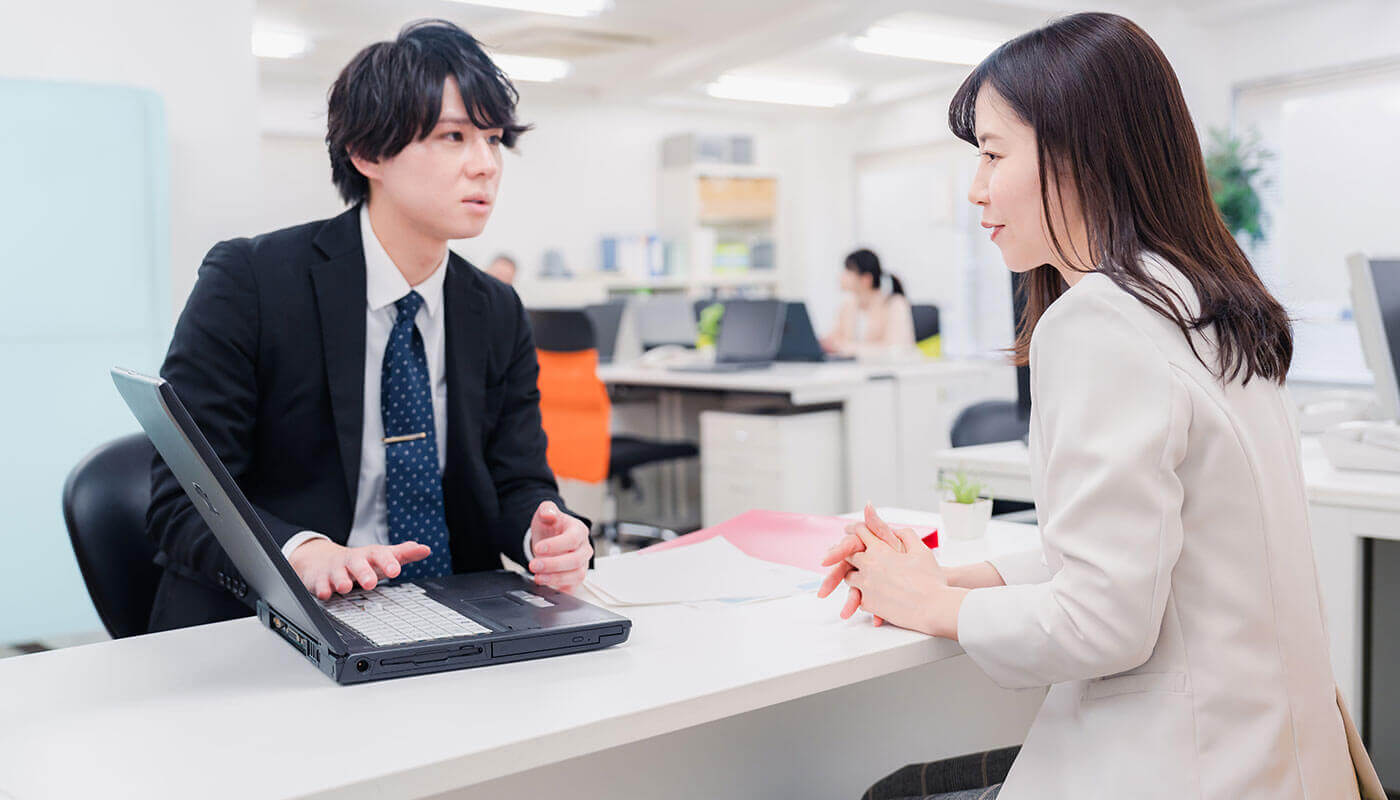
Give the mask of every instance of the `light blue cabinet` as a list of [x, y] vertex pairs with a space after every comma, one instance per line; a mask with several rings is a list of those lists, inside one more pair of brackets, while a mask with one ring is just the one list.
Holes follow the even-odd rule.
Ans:
[[3, 271], [0, 323], [0, 440], [0, 542], [0, 644], [100, 629], [72, 553], [62, 518], [60, 496], [66, 473], [92, 447], [138, 428], [109, 381], [108, 369], [115, 364], [151, 371], [158, 368], [169, 334], [170, 287], [168, 146], [161, 98], [153, 92], [133, 88], [0, 79], [0, 267]]

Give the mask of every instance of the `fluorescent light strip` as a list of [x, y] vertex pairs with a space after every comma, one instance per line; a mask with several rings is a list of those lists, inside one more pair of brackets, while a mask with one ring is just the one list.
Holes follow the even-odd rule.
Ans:
[[612, 0], [454, 0], [464, 4], [520, 11], [572, 17], [586, 17], [598, 15], [612, 7]]
[[811, 83], [778, 79], [759, 78], [729, 75], [723, 75], [714, 82], [707, 85], [706, 90], [710, 96], [718, 98], [782, 104], [823, 107], [833, 107], [849, 102], [852, 92], [850, 88], [836, 85]]
[[998, 46], [999, 42], [962, 36], [877, 26], [871, 28], [862, 36], [855, 39], [852, 45], [858, 50], [869, 53], [944, 63], [968, 65], [978, 64]]
[[254, 30], [251, 36], [251, 46], [253, 54], [258, 58], [289, 59], [304, 55], [309, 49], [309, 42], [306, 36], [299, 33], [288, 31]]
[[512, 81], [535, 82], [550, 82], [559, 80], [570, 74], [571, 66], [569, 62], [557, 59], [505, 54], [492, 54], [492, 60]]

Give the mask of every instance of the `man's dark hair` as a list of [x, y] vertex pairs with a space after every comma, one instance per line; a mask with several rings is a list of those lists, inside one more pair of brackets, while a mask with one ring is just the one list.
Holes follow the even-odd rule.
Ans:
[[346, 203], [358, 203], [368, 197], [368, 180], [352, 165], [351, 154], [374, 160], [393, 157], [414, 141], [429, 135], [438, 122], [446, 78], [455, 78], [471, 122], [481, 129], [502, 128], [502, 144], [511, 149], [520, 135], [532, 126], [517, 124], [514, 114], [519, 95], [508, 77], [489, 58], [475, 38], [456, 25], [442, 20], [421, 20], [405, 25], [395, 40], [372, 44], [360, 51], [342, 71], [329, 91], [327, 141], [334, 183]]

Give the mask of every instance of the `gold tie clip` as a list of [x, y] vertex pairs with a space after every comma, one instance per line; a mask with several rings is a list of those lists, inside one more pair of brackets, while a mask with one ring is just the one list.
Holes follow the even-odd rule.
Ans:
[[389, 444], [398, 443], [423, 439], [427, 436], [426, 432], [418, 432], [418, 433], [396, 436], [382, 438], [382, 443]]

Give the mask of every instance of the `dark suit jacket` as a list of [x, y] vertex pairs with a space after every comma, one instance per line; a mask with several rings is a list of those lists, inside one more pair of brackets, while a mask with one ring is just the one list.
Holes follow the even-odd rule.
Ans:
[[[360, 462], [363, 414], [380, 410], [363, 408], [366, 336], [366, 269], [357, 206], [334, 218], [245, 239], [221, 242], [208, 253], [176, 328], [162, 371], [280, 546], [300, 530], [315, 530], [344, 545], [352, 526]], [[538, 365], [527, 316], [515, 291], [451, 254], [444, 283], [447, 402], [446, 464], [442, 480], [454, 572], [497, 569], [502, 552], [523, 565], [522, 539], [535, 509], [544, 499], [562, 503], [546, 460], [537, 386]], [[159, 456], [152, 467], [152, 497], [146, 523], [165, 571], [152, 614], [153, 631], [248, 615], [256, 599]]]

